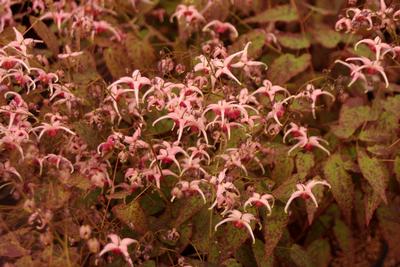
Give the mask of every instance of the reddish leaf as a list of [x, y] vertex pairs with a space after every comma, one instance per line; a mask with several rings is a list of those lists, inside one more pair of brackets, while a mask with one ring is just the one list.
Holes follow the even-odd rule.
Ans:
[[378, 159], [374, 158], [370, 158], [362, 148], [358, 148], [357, 151], [358, 159], [358, 163], [360, 167], [362, 173], [364, 177], [369, 183], [372, 187], [375, 192], [380, 196], [385, 203], [387, 203], [387, 200], [385, 192], [387, 186], [388, 180], [387, 171], [386, 173], [385, 167]]
[[354, 188], [352, 180], [350, 176], [345, 169], [345, 164], [341, 158], [340, 154], [333, 154], [326, 162], [324, 165], [324, 174], [327, 180], [331, 186], [332, 193], [334, 197], [342, 211], [345, 217], [347, 222], [350, 222], [352, 208], [353, 206]]

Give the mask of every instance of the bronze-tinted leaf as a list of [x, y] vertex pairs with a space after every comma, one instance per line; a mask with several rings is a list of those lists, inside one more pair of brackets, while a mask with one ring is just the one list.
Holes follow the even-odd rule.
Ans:
[[310, 54], [304, 54], [298, 57], [291, 54], [284, 54], [274, 60], [268, 71], [268, 76], [271, 81], [275, 84], [283, 84], [287, 82], [292, 78], [304, 71], [310, 66], [311, 62], [311, 58]]
[[128, 204], [121, 204], [117, 205], [112, 208], [112, 211], [118, 219], [119, 219], [124, 223], [137, 232], [141, 234], [142, 234], [146, 233], [148, 228], [147, 221], [145, 214], [138, 200], [134, 201], [133, 201]]
[[358, 163], [360, 167], [362, 173], [364, 177], [369, 183], [373, 189], [381, 198], [387, 204], [387, 200], [385, 191], [387, 186], [388, 180], [388, 175], [385, 167], [383, 163], [376, 158], [370, 158], [367, 154], [362, 148], [358, 148], [357, 151], [358, 159]]
[[30, 16], [29, 19], [32, 26], [35, 31], [40, 37], [55, 56], [58, 55], [59, 51], [59, 46], [58, 39], [55, 35], [47, 26], [47, 25], [37, 18]]
[[345, 163], [344, 163], [340, 154], [332, 154], [329, 158], [324, 165], [324, 175], [331, 186], [331, 190], [334, 197], [342, 211], [345, 217], [347, 222], [350, 222], [352, 207], [353, 209], [354, 188], [351, 176], [348, 173], [345, 168]]
[[250, 23], [263, 23], [279, 21], [284, 22], [289, 22], [298, 20], [299, 18], [298, 14], [295, 8], [294, 8], [290, 5], [281, 5], [265, 10], [266, 11], [260, 13], [253, 17], [246, 19], [245, 22]]
[[274, 250], [280, 239], [283, 233], [286, 228], [289, 218], [288, 214], [284, 213], [283, 207], [279, 206], [276, 206], [273, 211], [271, 215], [267, 217], [264, 221], [263, 228], [264, 239], [266, 240], [264, 247], [265, 258], [269, 258], [273, 254]]

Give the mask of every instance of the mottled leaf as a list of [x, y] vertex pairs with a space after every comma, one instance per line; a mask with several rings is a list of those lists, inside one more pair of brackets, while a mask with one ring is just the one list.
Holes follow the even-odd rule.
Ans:
[[266, 242], [264, 246], [264, 253], [265, 253], [264, 257], [267, 259], [273, 254], [274, 250], [280, 239], [287, 225], [289, 218], [288, 214], [284, 213], [283, 207], [277, 205], [274, 209], [271, 215], [264, 220], [263, 228], [263, 232], [264, 238]]
[[364, 177], [369, 183], [375, 192], [380, 195], [380, 196], [385, 203], [387, 203], [387, 200], [385, 191], [387, 186], [388, 180], [387, 173], [385, 167], [382, 162], [381, 162], [376, 158], [370, 158], [363, 149], [359, 148], [357, 151], [358, 159], [358, 163], [360, 167], [362, 173]]
[[59, 51], [59, 46], [58, 39], [55, 35], [47, 26], [47, 25], [37, 18], [33, 16], [29, 17], [30, 23], [35, 31], [44, 42], [53, 54], [54, 55], [58, 55]]
[[338, 45], [341, 40], [341, 34], [330, 28], [321, 26], [322, 27], [317, 27], [312, 33], [313, 36], [316, 41], [317, 42], [323, 46], [327, 48], [334, 48]]
[[118, 219], [119, 219], [124, 223], [137, 232], [141, 234], [142, 234], [146, 233], [148, 228], [147, 221], [145, 214], [138, 200], [134, 201], [132, 201], [128, 204], [121, 204], [117, 205], [112, 208], [112, 211]]
[[300, 49], [304, 49], [310, 47], [311, 43], [308, 37], [303, 35], [304, 34], [292, 33], [285, 33], [277, 35], [277, 38], [280, 44], [284, 47], [296, 50]]
[[298, 173], [308, 173], [314, 165], [315, 164], [314, 159], [314, 155], [310, 153], [304, 153], [298, 152], [296, 155], [296, 168]]
[[345, 139], [351, 137], [358, 128], [365, 122], [369, 120], [373, 120], [376, 118], [371, 117], [371, 108], [368, 106], [360, 106], [352, 107], [347, 105], [343, 105], [340, 112], [339, 118], [338, 125], [332, 126], [332, 131], [337, 137]]
[[380, 223], [380, 227], [383, 231], [383, 235], [388, 244], [389, 248], [388, 251], [389, 255], [386, 257], [396, 259], [398, 263], [400, 260], [400, 254], [398, 253], [400, 250], [400, 230], [399, 232], [400, 226], [400, 199], [397, 195], [392, 201], [389, 205], [384, 205], [378, 208], [377, 213], [378, 218]]
[[294, 263], [299, 267], [312, 267], [314, 266], [311, 260], [311, 259], [306, 252], [302, 247], [294, 243], [290, 249], [290, 256]]
[[307, 253], [309, 257], [314, 264], [315, 266], [322, 267], [327, 267], [329, 264], [332, 256], [331, 255], [331, 247], [328, 240], [322, 239], [318, 239], [314, 241], [307, 247]]
[[350, 222], [352, 207], [353, 209], [354, 186], [350, 175], [349, 175], [345, 169], [345, 164], [341, 158], [340, 154], [332, 154], [329, 158], [324, 165], [324, 175], [331, 186], [331, 190], [334, 197], [342, 211], [345, 217], [347, 222]]
[[364, 196], [365, 218], [365, 224], [368, 226], [371, 219], [375, 211], [378, 207], [382, 201], [382, 199], [379, 194], [375, 191], [367, 184], [363, 187], [367, 188], [365, 193]]
[[132, 34], [128, 34], [124, 44], [127, 51], [127, 55], [131, 61], [132, 65], [134, 69], [139, 69], [145, 71], [149, 68], [151, 68], [156, 60], [154, 48], [152, 46], [147, 40], [143, 40]]
[[269, 69], [268, 74], [269, 79], [275, 84], [283, 84], [287, 82], [292, 78], [304, 71], [308, 68], [311, 62], [311, 58], [310, 54], [304, 54], [298, 57], [291, 54], [284, 54], [279, 57], [275, 59]]
[[177, 227], [192, 217], [198, 212], [201, 210], [204, 205], [203, 199], [199, 196], [196, 196], [198, 195], [189, 198], [179, 199], [174, 201], [172, 209], [174, 210], [178, 210], [178, 213], [175, 220], [174, 221], [172, 226]]
[[295, 8], [294, 8], [290, 5], [280, 5], [282, 6], [278, 6], [265, 10], [266, 11], [260, 13], [253, 17], [246, 19], [245, 22], [250, 23], [262, 23], [280, 21], [284, 22], [288, 22], [295, 21], [299, 19], [299, 17]]
[[340, 248], [346, 257], [347, 265], [345, 266], [351, 266], [353, 265], [354, 257], [354, 241], [352, 235], [351, 229], [342, 221], [338, 219], [337, 219], [334, 226], [333, 231]]
[[253, 30], [241, 35], [240, 35], [238, 39], [233, 43], [231, 47], [229, 47], [229, 52], [232, 53], [237, 52], [243, 49], [248, 42], [252, 42], [248, 49], [248, 56], [251, 58], [257, 58], [262, 55], [262, 50], [265, 44], [265, 35], [262, 31], [258, 30]]
[[264, 247], [265, 247], [264, 243], [258, 239], [256, 239], [256, 241], [254, 245], [252, 247], [253, 253], [256, 260], [257, 264], [258, 267], [272, 267], [273, 265], [273, 255], [269, 256], [271, 257], [266, 257], [265, 255], [265, 251]]
[[113, 77], [115, 78], [119, 78], [123, 76], [126, 76], [131, 68], [131, 63], [129, 59], [126, 55], [126, 51], [123, 47], [119, 46], [113, 46], [115, 47], [110, 47], [104, 50], [103, 55], [106, 64], [108, 69]]

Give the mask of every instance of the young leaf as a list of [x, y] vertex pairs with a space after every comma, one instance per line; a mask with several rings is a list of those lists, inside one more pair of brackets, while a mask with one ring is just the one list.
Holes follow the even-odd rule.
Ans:
[[378, 159], [374, 158], [370, 158], [362, 148], [358, 148], [357, 151], [358, 159], [358, 163], [361, 171], [364, 177], [369, 183], [375, 192], [380, 195], [380, 196], [385, 203], [387, 203], [387, 200], [385, 192], [387, 186], [388, 180], [387, 171], [386, 173], [385, 167]]
[[262, 23], [279, 21], [284, 22], [290, 22], [295, 21], [299, 19], [299, 17], [295, 8], [294, 8], [290, 5], [280, 5], [282, 6], [277, 6], [266, 10], [253, 17], [249, 18], [244, 21], [247, 23]]
[[332, 188], [331, 189], [333, 196], [337, 202], [345, 217], [347, 222], [350, 222], [351, 217], [351, 213], [353, 206], [354, 188], [352, 180], [350, 176], [345, 169], [345, 164], [342, 159], [340, 155], [336, 153], [329, 158], [324, 165], [324, 174], [327, 180]]
[[310, 54], [304, 54], [298, 57], [291, 54], [284, 54], [274, 60], [274, 61], [270, 67], [268, 73], [269, 78], [273, 84], [283, 84], [287, 82], [292, 78], [304, 71], [308, 68], [311, 62], [311, 58]]

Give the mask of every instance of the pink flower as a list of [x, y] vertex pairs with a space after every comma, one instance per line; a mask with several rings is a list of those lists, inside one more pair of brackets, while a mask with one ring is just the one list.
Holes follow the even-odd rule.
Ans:
[[[201, 30], [204, 32], [209, 31], [207, 32], [211, 32], [213, 35], [217, 35], [218, 36], [227, 32], [228, 30], [230, 33], [230, 35], [229, 35], [232, 40], [237, 38], [239, 34], [238, 33], [235, 27], [231, 24], [226, 22], [227, 23], [222, 22], [218, 20], [214, 20], [210, 22]], [[212, 30], [209, 29], [212, 28]]]
[[348, 87], [352, 86], [356, 81], [360, 79], [365, 82], [367, 81], [367, 79], [365, 75], [358, 69], [360, 67], [357, 65], [352, 63], [348, 63], [341, 60], [336, 60], [335, 63], [339, 63], [349, 68], [350, 70], [350, 75], [352, 78], [352, 79], [348, 85]]
[[[236, 57], [241, 55], [245, 52], [243, 51], [239, 51], [223, 59], [220, 59], [216, 58], [211, 60], [212, 65], [215, 69], [215, 78], [219, 78], [223, 75], [225, 75], [236, 82], [241, 86], [241, 82], [233, 75], [231, 71], [231, 67], [234, 65], [230, 62]], [[213, 85], [212, 83], [212, 87], [214, 88], [215, 80]]]
[[[257, 207], [266, 206], [269, 212], [268, 215], [271, 215], [272, 209], [274, 205], [274, 197], [270, 194], [265, 194], [261, 195], [258, 193], [254, 192], [252, 196], [244, 203], [244, 208], [245, 212], [248, 205], [252, 206], [253, 204], [257, 206]], [[272, 205], [269, 204], [268, 200], [272, 200]]]
[[185, 23], [188, 24], [195, 24], [199, 22], [205, 21], [204, 17], [201, 14], [195, 7], [194, 5], [189, 5], [189, 6], [181, 4], [177, 6], [175, 13], [174, 12], [170, 18], [171, 23], [175, 17], [179, 20], [184, 19]]
[[299, 147], [303, 148], [306, 150], [312, 150], [313, 147], [318, 147], [329, 155], [330, 155], [330, 152], [320, 144], [321, 141], [326, 144], [330, 144], [328, 142], [320, 137], [314, 136], [307, 137], [307, 135], [304, 135], [304, 132], [299, 132], [302, 133], [298, 136], [296, 136], [292, 139], [298, 141], [288, 152], [288, 156], [294, 150]]
[[376, 55], [376, 60], [381, 60], [384, 56], [386, 54], [389, 52], [392, 52], [393, 54], [392, 48], [389, 44], [382, 42], [381, 38], [378, 35], [374, 40], [370, 39], [363, 39], [356, 43], [354, 47], [356, 51], [360, 44], [364, 44], [368, 46]]
[[300, 98], [302, 97], [309, 98], [311, 101], [311, 106], [313, 117], [315, 120], [316, 118], [316, 112], [315, 114], [316, 106], [316, 102], [318, 97], [322, 95], [326, 95], [332, 98], [332, 102], [333, 100], [334, 102], [335, 98], [331, 93], [324, 91], [323, 91], [320, 89], [315, 89], [315, 88], [312, 84], [308, 84], [305, 91], [302, 92], [295, 96], [292, 97], [296, 98]]
[[352, 20], [348, 18], [344, 17], [343, 17], [336, 22], [335, 26], [335, 30], [338, 31], [345, 30], [346, 33], [348, 33], [352, 31]]
[[108, 252], [112, 252], [116, 254], [121, 254], [129, 265], [133, 267], [133, 263], [128, 251], [128, 246], [134, 243], [139, 244], [137, 240], [129, 238], [125, 238], [121, 240], [121, 239], [118, 235], [114, 234], [109, 234], [108, 237], [111, 241], [111, 242], [105, 245], [103, 249], [99, 254], [99, 256], [101, 256]]
[[68, 20], [72, 17], [72, 13], [66, 12], [62, 11], [64, 10], [60, 10], [58, 11], [50, 11], [41, 16], [40, 19], [41, 20], [51, 19], [56, 23], [58, 31], [61, 31], [61, 27], [64, 22]]
[[162, 141], [162, 145], [157, 145], [155, 146], [160, 146], [164, 147], [160, 149], [158, 153], [159, 153], [156, 157], [151, 163], [150, 166], [154, 166], [152, 165], [158, 160], [159, 160], [163, 163], [169, 164], [173, 162], [174, 163], [176, 164], [180, 172], [181, 168], [179, 163], [177, 159], [176, 160], [176, 155], [179, 153], [183, 154], [187, 157], [190, 157], [189, 156], [185, 150], [179, 146], [179, 142], [170, 143], [166, 141]]
[[[144, 85], [149, 85], [151, 84], [150, 80], [146, 77], [142, 76], [139, 70], [135, 70], [134, 72], [133, 70], [131, 77], [127, 76], [122, 77], [110, 85], [110, 86], [107, 88], [112, 90], [118, 86], [122, 84], [124, 84], [128, 86], [130, 88], [126, 89], [114, 89], [115, 91], [116, 92], [120, 90], [120, 94], [129, 92], [133, 92], [135, 94], [136, 104], [139, 105], [139, 92]], [[117, 98], [119, 94], [113, 96]]]
[[69, 167], [70, 168], [70, 172], [72, 173], [74, 172], [74, 168], [72, 163], [71, 162], [71, 161], [64, 157], [60, 155], [51, 154], [47, 154], [43, 159], [48, 161], [51, 163], [56, 164], [57, 169], [61, 168], [60, 167], [61, 162], [65, 162]]
[[202, 190], [200, 189], [199, 184], [205, 181], [201, 180], [194, 180], [190, 182], [186, 181], [179, 181], [172, 190], [171, 193], [172, 195], [171, 202], [173, 202], [175, 198], [180, 198], [183, 196], [191, 196], [196, 193], [200, 194], [204, 202], [205, 205], [207, 201], [204, 194]]
[[320, 181], [315, 180], [311, 180], [306, 183], [307, 184], [302, 184], [300, 183], [296, 185], [297, 189], [297, 191], [293, 192], [290, 197], [284, 209], [285, 213], [287, 213], [287, 210], [292, 201], [296, 198], [301, 197], [306, 200], [307, 199], [311, 198], [317, 208], [318, 204], [316, 199], [314, 195], [311, 190], [314, 186], [319, 184], [327, 186], [331, 188], [330, 184], [324, 180]]
[[389, 87], [389, 82], [384, 69], [382, 65], [380, 60], [377, 60], [373, 61], [365, 57], [351, 57], [346, 59], [346, 61], [358, 61], [362, 63], [362, 65], [355, 69], [353, 72], [354, 73], [358, 72], [362, 70], [366, 70], [367, 73], [373, 75], [377, 73], [381, 74], [385, 82], [386, 88]]
[[276, 85], [272, 85], [271, 81], [267, 80], [264, 80], [263, 82], [263, 86], [259, 88], [251, 94], [253, 95], [258, 94], [262, 94], [268, 96], [271, 102], [274, 102], [275, 97], [276, 93], [281, 92], [282, 92], [288, 95], [289, 96], [290, 94], [288, 90], [280, 86]]
[[67, 127], [63, 125], [61, 121], [63, 119], [62, 118], [58, 113], [54, 114], [48, 113], [44, 116], [46, 117], [50, 116], [50, 123], [43, 123], [41, 124], [43, 125], [32, 128], [32, 131], [41, 130], [38, 138], [40, 142], [40, 140], [44, 134], [45, 133], [46, 133], [51, 137], [52, 137], [56, 136], [59, 130], [63, 130], [72, 135], [76, 135], [74, 132]]
[[[252, 214], [248, 213], [243, 213], [238, 210], [230, 210], [232, 211], [228, 211], [228, 218], [226, 218], [219, 222], [215, 227], [215, 231], [217, 231], [217, 228], [221, 225], [228, 222], [234, 222], [234, 226], [238, 228], [246, 227], [252, 238], [253, 242], [254, 245], [255, 243], [255, 238], [250, 224], [252, 220], [258, 221], [256, 217]], [[260, 230], [261, 228], [261, 223], [260, 225]]]
[[264, 63], [263, 62], [250, 60], [248, 57], [248, 47], [250, 46], [251, 42], [248, 42], [244, 48], [241, 52], [242, 52], [239, 62], [232, 64], [231, 63], [231, 67], [236, 68], [242, 68], [247, 75], [250, 76], [250, 69], [251, 67], [260, 66], [265, 66], [265, 69], [267, 69], [267, 65]]

